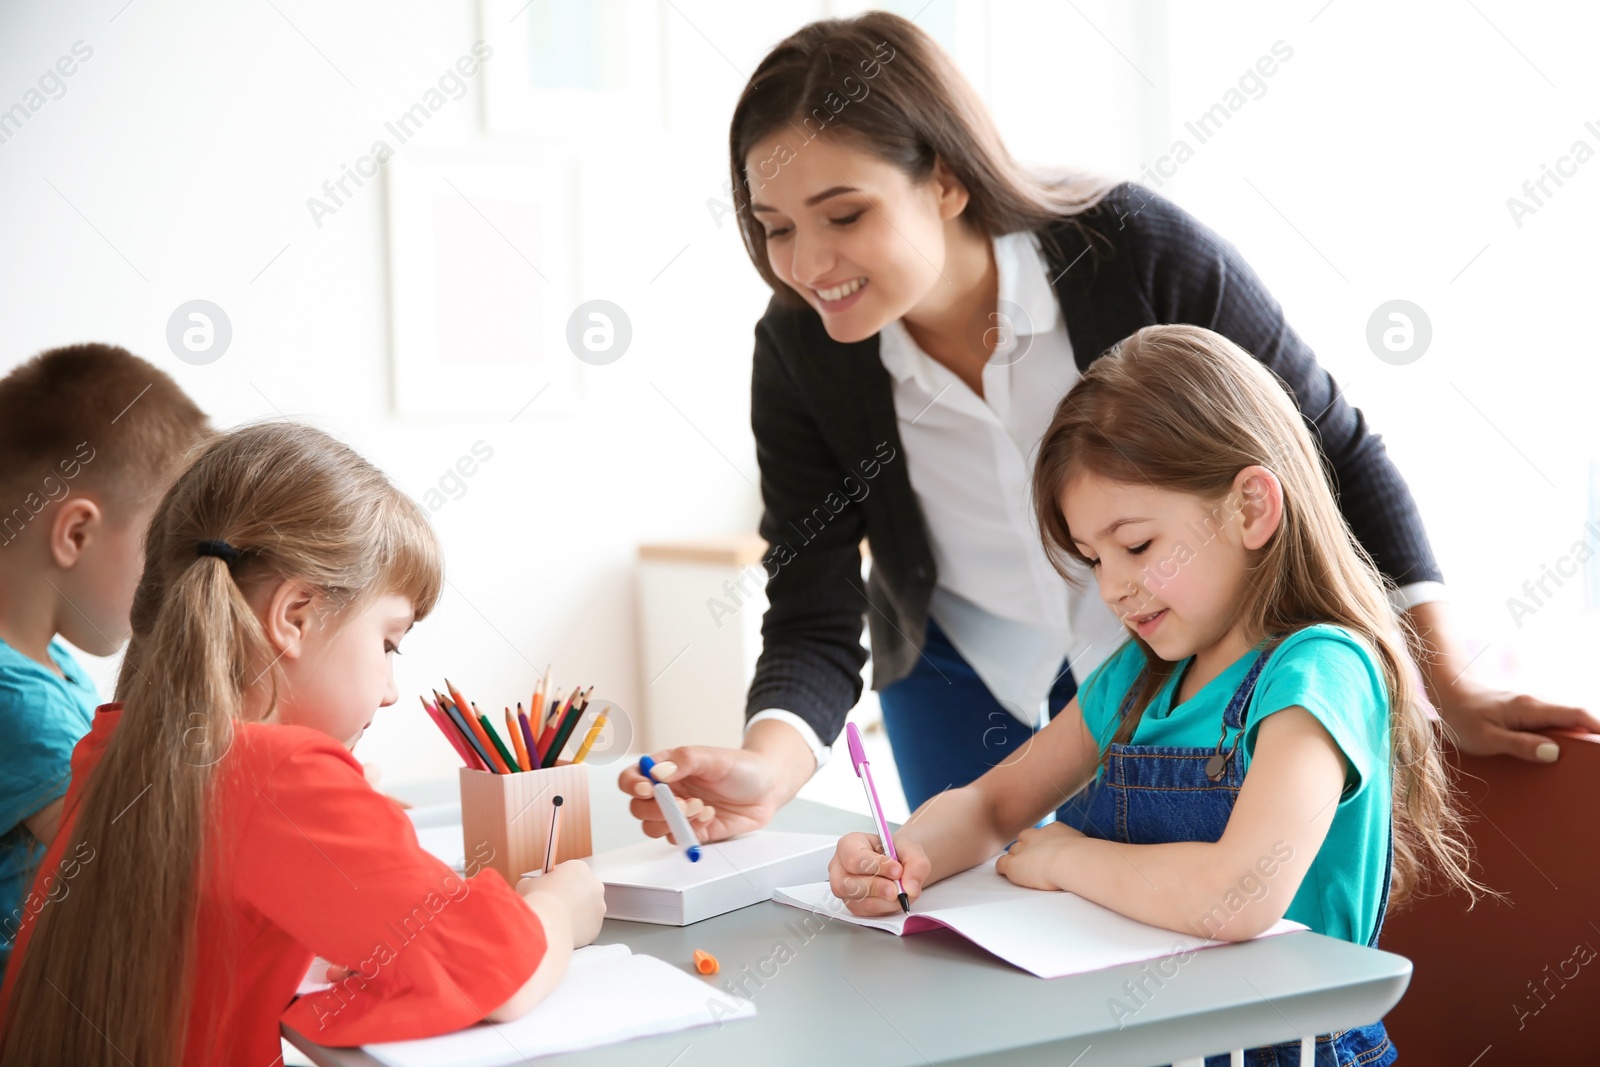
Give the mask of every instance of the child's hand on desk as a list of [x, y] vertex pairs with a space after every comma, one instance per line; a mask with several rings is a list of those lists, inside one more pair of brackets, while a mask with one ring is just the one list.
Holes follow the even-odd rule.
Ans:
[[1024, 887], [1051, 891], [1065, 889], [1058, 878], [1063, 854], [1084, 837], [1080, 832], [1060, 822], [1053, 822], [1041, 828], [1033, 826], [1022, 831], [1006, 853], [1000, 856], [996, 864], [996, 871], [1015, 884]]
[[586, 946], [598, 935], [605, 912], [604, 887], [589, 865], [580, 860], [570, 860], [556, 865], [548, 872], [536, 878], [522, 878], [516, 888], [521, 895], [549, 894], [559, 899], [570, 917], [574, 948]]
[[911, 901], [915, 901], [931, 871], [931, 863], [923, 847], [914, 842], [895, 843], [899, 862], [891, 860], [883, 853], [878, 835], [855, 832], [841, 838], [829, 866], [830, 887], [835, 896], [844, 902], [851, 913], [866, 917], [885, 916], [899, 913], [897, 877]]

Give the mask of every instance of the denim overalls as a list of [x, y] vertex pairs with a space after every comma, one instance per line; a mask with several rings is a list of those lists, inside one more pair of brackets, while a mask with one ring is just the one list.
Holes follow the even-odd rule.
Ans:
[[[1219, 841], [1243, 782], [1242, 758], [1234, 754], [1243, 736], [1244, 715], [1259, 676], [1277, 642], [1268, 645], [1230, 699], [1216, 749], [1112, 744], [1103, 776], [1087, 790], [1066, 820], [1087, 835], [1132, 844], [1153, 844], [1183, 841]], [[1316, 1067], [1388, 1067], [1398, 1055], [1381, 1022], [1316, 1038]], [[1299, 1041], [1247, 1050], [1245, 1062], [1250, 1067], [1288, 1067], [1299, 1064]], [[1375, 946], [1387, 906], [1393, 853], [1393, 834], [1391, 829], [1382, 893], [1370, 946]], [[1208, 1057], [1206, 1067], [1228, 1067], [1228, 1054]], [[1126, 716], [1138, 683], [1134, 683], [1120, 711]]]

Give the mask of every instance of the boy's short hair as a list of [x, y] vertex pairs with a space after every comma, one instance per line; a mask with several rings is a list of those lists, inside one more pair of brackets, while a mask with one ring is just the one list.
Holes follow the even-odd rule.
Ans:
[[165, 372], [118, 346], [94, 343], [53, 348], [23, 362], [0, 381], [0, 520], [20, 506], [35, 515], [47, 503], [86, 489], [121, 508], [149, 504], [166, 489], [190, 449], [211, 432], [208, 417]]

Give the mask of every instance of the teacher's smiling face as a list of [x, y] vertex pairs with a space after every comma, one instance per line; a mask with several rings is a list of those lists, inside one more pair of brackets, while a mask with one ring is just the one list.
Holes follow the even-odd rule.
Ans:
[[851, 146], [846, 138], [822, 135], [802, 144], [793, 130], [759, 141], [745, 159], [752, 213], [764, 230], [771, 270], [818, 311], [830, 338], [847, 343], [874, 336], [887, 324], [923, 306], [946, 302], [944, 268], [951, 241], [960, 239], [961, 216], [969, 194], [941, 162], [927, 180], [916, 184], [899, 168]]

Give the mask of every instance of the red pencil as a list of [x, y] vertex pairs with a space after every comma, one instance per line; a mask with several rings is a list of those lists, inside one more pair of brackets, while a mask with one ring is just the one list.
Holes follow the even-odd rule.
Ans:
[[456, 733], [465, 741], [472, 758], [470, 765], [477, 769], [494, 773], [494, 768], [487, 760], [480, 748], [480, 743], [472, 732], [466, 726], [464, 717], [457, 718], [457, 710], [448, 698], [434, 690], [434, 706], [444, 720], [454, 728]]
[[419, 699], [428, 715], [468, 767], [479, 767], [482, 762], [459, 735], [459, 732], [442, 712], [419, 695]]
[[558, 713], [553, 710], [552, 714], [544, 730], [539, 739], [539, 758], [541, 767], [548, 766], [547, 758], [549, 749], [555, 737], [560, 724], [566, 713], [581, 691], [581, 687], [576, 687]]
[[489, 770], [503, 774], [512, 772], [510, 766], [504, 762], [482, 726], [478, 721], [476, 709], [472, 707], [460, 697], [459, 693], [446, 679], [446, 685], [451, 694], [452, 703], [474, 734], [481, 747], [489, 758]]

